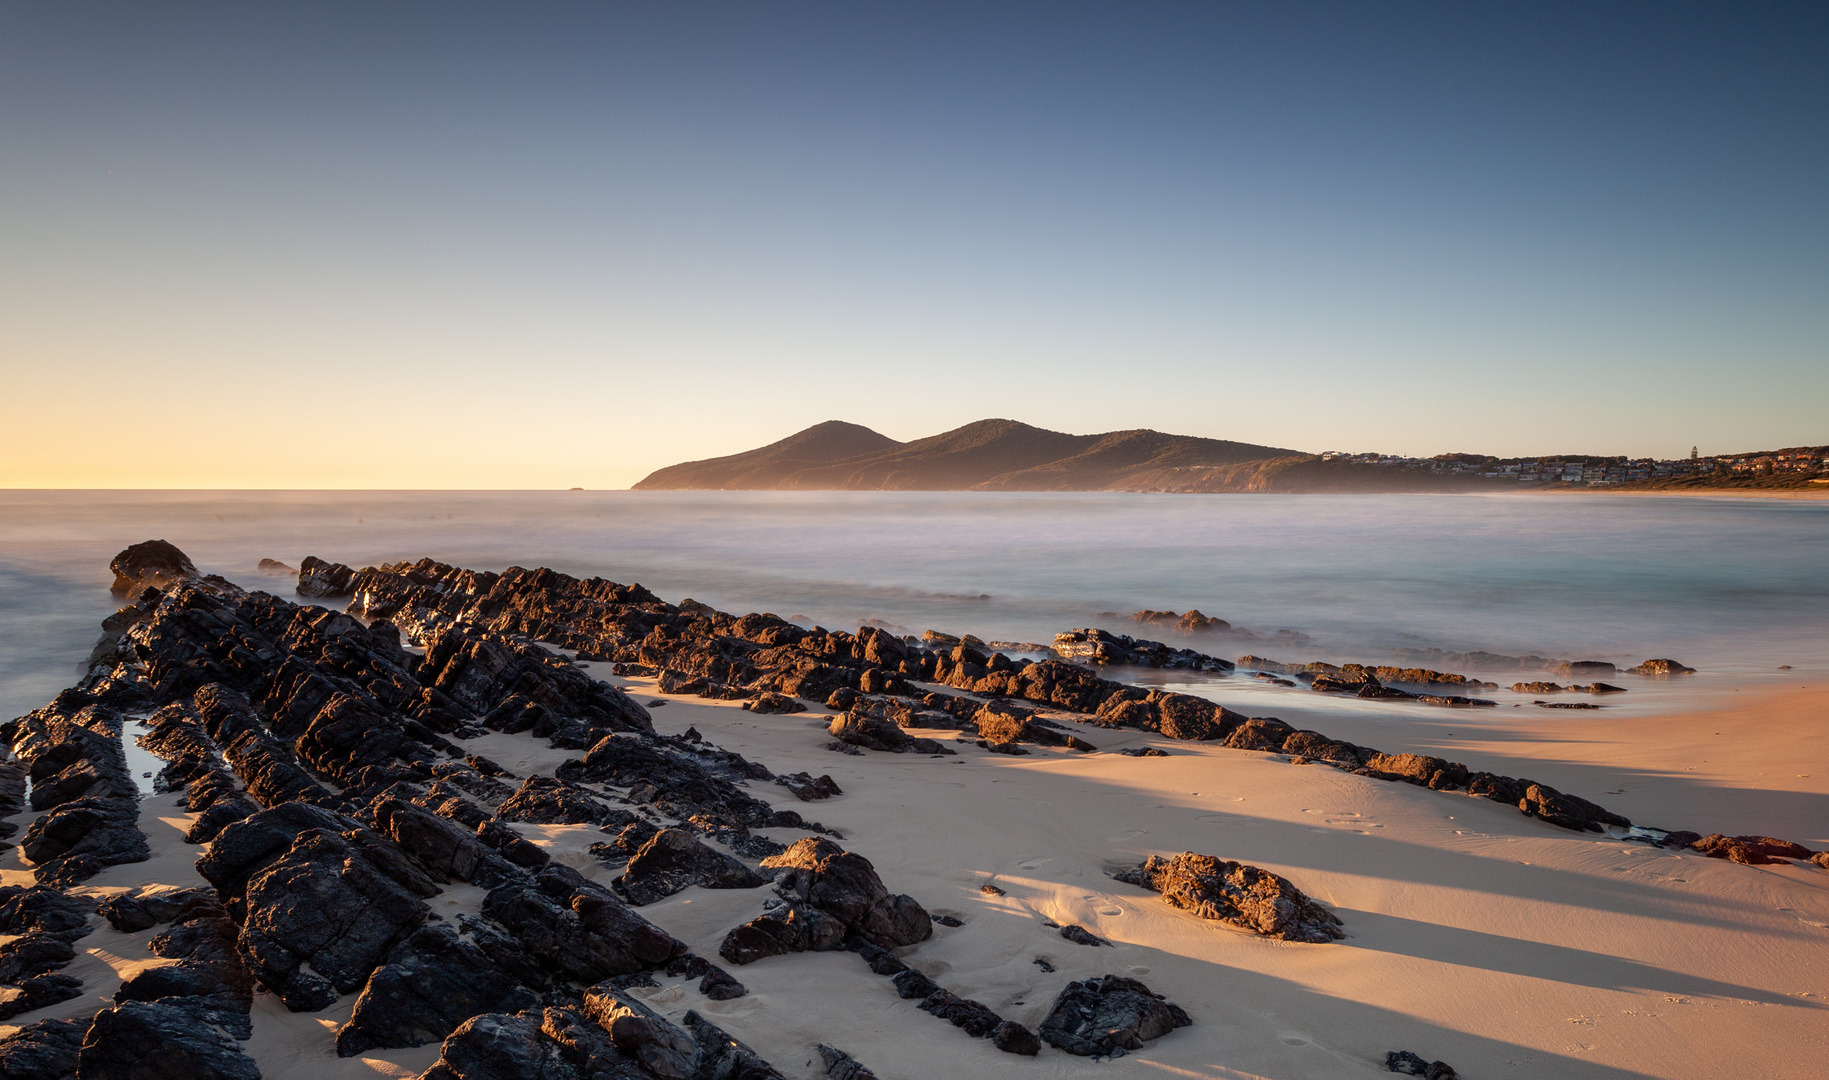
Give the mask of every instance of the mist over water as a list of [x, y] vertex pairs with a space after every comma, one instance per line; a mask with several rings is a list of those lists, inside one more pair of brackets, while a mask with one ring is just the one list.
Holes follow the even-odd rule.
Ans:
[[[1046, 642], [1058, 631], [1093, 624], [1233, 656], [1385, 662], [1399, 646], [1634, 662], [1665, 655], [1742, 684], [1829, 671], [1829, 502], [1589, 496], [1183, 496], [1110, 493], [656, 492], [0, 492], [0, 718], [32, 710], [74, 680], [113, 602], [107, 560], [128, 544], [155, 537], [177, 543], [203, 571], [290, 597], [294, 581], [257, 572], [261, 557], [297, 564], [307, 553], [357, 566], [427, 557], [484, 570], [533, 565], [645, 585], [670, 602], [690, 597], [736, 613], [759, 610], [848, 630], [872, 618], [912, 634], [930, 628], [994, 639]], [[1123, 616], [1144, 607], [1216, 615], [1267, 640], [1138, 627]], [[1312, 637], [1297, 647], [1270, 638], [1280, 628]]]

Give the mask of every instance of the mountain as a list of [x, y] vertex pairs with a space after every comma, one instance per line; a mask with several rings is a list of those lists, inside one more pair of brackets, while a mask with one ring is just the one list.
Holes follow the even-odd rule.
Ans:
[[869, 457], [900, 448], [905, 445], [863, 426], [840, 421], [828, 421], [813, 426], [765, 447], [725, 457], [683, 463], [659, 469], [634, 486], [638, 490], [763, 490], [814, 486], [786, 482], [793, 475], [835, 462]]
[[[1182, 486], [1196, 473], [1229, 484], [1247, 484], [1256, 472], [1231, 468], [1255, 462], [1308, 461], [1312, 458], [1296, 450], [1138, 430], [1080, 436], [1051, 431], [1005, 419], [987, 419], [923, 439], [902, 444], [862, 426], [836, 421], [819, 424], [768, 446], [725, 457], [679, 464], [658, 470], [635, 485], [638, 490], [694, 489], [891, 490], [1148, 490], [1197, 490]], [[1247, 490], [1243, 487], [1211, 487], [1198, 490]]]

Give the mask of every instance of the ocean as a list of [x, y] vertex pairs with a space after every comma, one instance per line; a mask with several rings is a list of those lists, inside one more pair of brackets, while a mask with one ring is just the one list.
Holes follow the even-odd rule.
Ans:
[[[1633, 692], [1607, 701], [1636, 713], [1700, 689], [1787, 684], [1829, 672], [1829, 501], [1570, 495], [1175, 495], [1108, 493], [711, 492], [200, 492], [0, 491], [0, 718], [33, 710], [76, 679], [103, 617], [113, 609], [107, 560], [132, 542], [161, 537], [185, 549], [201, 570], [291, 598], [293, 579], [258, 572], [262, 557], [295, 565], [308, 554], [357, 566], [428, 557], [480, 569], [539, 566], [645, 585], [670, 602], [690, 597], [731, 612], [763, 611], [840, 630], [871, 622], [908, 634], [928, 630], [1042, 644], [1062, 630], [1093, 625], [1225, 656], [1388, 663], [1404, 648], [1636, 662], [1670, 656], [1701, 670], [1692, 680], [1622, 682]], [[1176, 675], [1173, 683], [1261, 714], [1272, 686]], [[1187, 635], [1127, 618], [1144, 607], [1225, 618], [1242, 633]], [[1484, 674], [1502, 685], [1532, 675]], [[1390, 707], [1343, 700], [1339, 708]]]

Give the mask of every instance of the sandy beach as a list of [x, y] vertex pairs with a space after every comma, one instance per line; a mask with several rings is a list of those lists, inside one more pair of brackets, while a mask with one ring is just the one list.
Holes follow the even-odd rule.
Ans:
[[[837, 1044], [886, 1078], [1105, 1075], [1294, 1079], [1384, 1075], [1384, 1052], [1404, 1048], [1454, 1065], [1463, 1077], [1816, 1077], [1829, 1042], [1829, 873], [1804, 865], [1752, 867], [1559, 829], [1483, 799], [1374, 780], [1270, 755], [1063, 722], [1100, 752], [1037, 747], [1016, 758], [961, 744], [956, 757], [829, 752], [825, 712], [762, 717], [726, 702], [657, 694], [650, 680], [611, 678], [604, 663], [593, 673], [647, 702], [663, 735], [691, 729], [774, 770], [831, 774], [846, 794], [805, 808], [874, 862], [886, 884], [963, 923], [902, 952], [904, 960], [959, 993], [1033, 1027], [1064, 979], [1129, 974], [1186, 1008], [1195, 1023], [1117, 1061], [1011, 1058], [926, 1015], [843, 952], [777, 956], [732, 970], [751, 990], [736, 1001], [709, 1001], [682, 979], [637, 992], [673, 1020], [695, 1008], [758, 1050], [789, 1077], [819, 1077], [813, 1043]], [[1829, 761], [1829, 692], [1803, 686], [1667, 716], [1627, 719], [1445, 716], [1399, 746], [1386, 725], [1376, 731], [1382, 749], [1450, 754], [1475, 766], [1534, 776], [1666, 828], [1771, 833], [1823, 847], [1829, 774], [1803, 766], [1780, 776], [1773, 763]], [[1270, 941], [1200, 920], [1108, 875], [1121, 866], [1186, 850], [1246, 861], [1282, 875], [1338, 913], [1348, 936], [1327, 946]], [[331, 1041], [353, 998], [319, 1014], [293, 1014], [261, 994], [249, 1047], [269, 1078], [414, 1076], [437, 1058], [437, 1045], [337, 1059]], [[154, 861], [110, 868], [83, 888], [97, 894], [144, 883], [196, 886], [195, 848], [180, 841], [190, 819], [169, 796], [155, 796], [141, 813]], [[758, 913], [762, 894], [689, 888], [641, 911], [702, 955], [714, 955], [725, 932]], [[149, 963], [144, 938], [103, 928], [81, 942], [76, 966], [88, 994], [32, 1016], [83, 1016], [107, 1003], [121, 977]], [[603, 837], [593, 826], [515, 826], [522, 834], [593, 879], [615, 875], [585, 849]], [[470, 747], [519, 772], [548, 771], [570, 755], [523, 734], [475, 738]], [[476, 908], [482, 892], [457, 883], [434, 901], [447, 915]], [[1106, 949], [1065, 942], [1046, 922], [1077, 923], [1113, 943]], [[31, 883], [15, 847], [0, 864], [5, 884]], [[1169, 756], [1134, 758], [1113, 751], [1146, 744]], [[1370, 740], [1332, 716], [1329, 735]]]

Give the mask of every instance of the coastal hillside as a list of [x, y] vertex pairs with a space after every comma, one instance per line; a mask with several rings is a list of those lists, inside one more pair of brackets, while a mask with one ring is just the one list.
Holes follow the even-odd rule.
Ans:
[[1153, 490], [1248, 490], [1244, 487], [1183, 488], [1158, 486], [1162, 480], [1244, 483], [1258, 474], [1214, 472], [1249, 463], [1315, 460], [1295, 450], [1142, 430], [1080, 435], [1050, 431], [1007, 419], [990, 419], [903, 444], [859, 425], [830, 420], [762, 448], [730, 456], [680, 464], [658, 470], [635, 485], [638, 490], [694, 489], [889, 490], [1131, 490], [1142, 484]]

